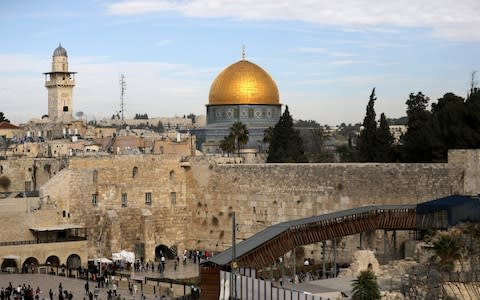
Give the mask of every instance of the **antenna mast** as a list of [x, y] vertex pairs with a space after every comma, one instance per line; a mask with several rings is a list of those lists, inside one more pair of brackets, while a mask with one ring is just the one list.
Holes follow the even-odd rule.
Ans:
[[124, 105], [126, 86], [125, 75], [123, 74], [121, 74], [120, 79], [120, 85], [121, 93], [120, 98], [121, 102], [120, 105], [121, 119], [123, 123], [124, 117]]

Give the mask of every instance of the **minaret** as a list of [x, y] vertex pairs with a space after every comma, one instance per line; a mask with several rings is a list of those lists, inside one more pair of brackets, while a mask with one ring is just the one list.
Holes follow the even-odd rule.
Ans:
[[73, 88], [75, 85], [75, 72], [68, 72], [68, 59], [66, 50], [60, 45], [54, 50], [52, 60], [52, 68], [51, 72], [45, 73], [45, 85], [48, 91], [48, 116], [51, 121], [65, 123], [71, 123], [72, 119], [73, 105], [72, 96]]

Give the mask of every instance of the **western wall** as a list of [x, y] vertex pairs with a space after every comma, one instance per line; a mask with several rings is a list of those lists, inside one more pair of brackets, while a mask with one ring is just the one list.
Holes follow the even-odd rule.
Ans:
[[[266, 227], [279, 222], [371, 204], [410, 204], [430, 200], [452, 194], [477, 194], [479, 150], [458, 150], [450, 152], [449, 163], [427, 164], [216, 164], [214, 160], [206, 157], [190, 158], [188, 162], [176, 155], [123, 155], [103, 157], [70, 157], [68, 166], [42, 185], [39, 198], [45, 209], [55, 207], [57, 218], [51, 218], [49, 222], [59, 224], [81, 224], [88, 228], [88, 257], [108, 256], [123, 249], [134, 251], [148, 260], [155, 260], [155, 247], [162, 245], [169, 247], [175, 246], [178, 250], [193, 249], [220, 251], [231, 245], [231, 215], [235, 210], [238, 227], [237, 237], [239, 241], [247, 238]], [[146, 193], [151, 193], [151, 201], [147, 199]], [[15, 162], [7, 161], [3, 165]]]

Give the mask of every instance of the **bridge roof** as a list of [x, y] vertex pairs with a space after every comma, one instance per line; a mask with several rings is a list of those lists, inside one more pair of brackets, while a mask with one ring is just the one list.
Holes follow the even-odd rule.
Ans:
[[[371, 214], [377, 212], [387, 211], [410, 210], [415, 209], [416, 205], [381, 205], [373, 206], [373, 205], [339, 211], [306, 218], [279, 223], [269, 227], [261, 231], [249, 238], [241, 242], [236, 245], [236, 254], [237, 260], [242, 257], [254, 251], [269, 241], [287, 234], [291, 231], [295, 231], [302, 228], [312, 227], [316, 228], [326, 221], [330, 222], [335, 221], [341, 222], [345, 218], [355, 219], [357, 217], [366, 214]], [[210, 259], [208, 262], [215, 264], [224, 266], [229, 265], [232, 261], [232, 248], [229, 248]]]

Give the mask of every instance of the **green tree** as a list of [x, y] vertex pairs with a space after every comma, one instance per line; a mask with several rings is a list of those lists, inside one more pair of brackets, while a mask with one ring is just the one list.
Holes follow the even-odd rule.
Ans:
[[242, 146], [248, 143], [249, 138], [248, 133], [249, 135], [249, 132], [246, 126], [246, 125], [241, 122], [237, 122], [233, 123], [230, 129], [230, 135], [232, 135], [234, 139], [235, 143], [235, 147], [238, 155], [240, 154], [240, 150]]
[[192, 120], [192, 124], [195, 124], [196, 122], [196, 115], [192, 113], [191, 113], [185, 117], [188, 118]]
[[358, 160], [358, 152], [354, 146], [353, 148], [352, 136], [348, 136], [348, 143], [337, 147], [337, 153], [339, 154], [341, 163], [342, 162], [357, 162]]
[[352, 287], [353, 287], [352, 292], [352, 300], [374, 300], [381, 299], [380, 290], [377, 281], [376, 277], [372, 271], [368, 270], [366, 271], [362, 271], [358, 276], [353, 282]]
[[293, 125], [297, 128], [301, 127], [312, 128], [318, 128], [322, 126], [314, 120], [299, 120]]
[[375, 88], [373, 88], [370, 97], [369, 101], [367, 105], [366, 112], [363, 123], [363, 127], [357, 140], [357, 147], [359, 159], [364, 162], [370, 162], [375, 160], [375, 155], [377, 143], [377, 137], [376, 133], [377, 129], [376, 114], [374, 108], [374, 103], [376, 99], [375, 92]]
[[[468, 126], [471, 128], [476, 137], [480, 137], [480, 89], [476, 87], [474, 82], [472, 82], [472, 86], [470, 91], [465, 102], [467, 113], [466, 121]], [[472, 148], [480, 148], [480, 138], [476, 138], [476, 142]], [[474, 78], [471, 80], [474, 81]]]
[[446, 271], [453, 271], [454, 267], [454, 263], [461, 258], [461, 252], [462, 246], [459, 238], [451, 234], [443, 234], [438, 237], [433, 243], [433, 250], [435, 251], [435, 255], [431, 257], [434, 260], [439, 259], [439, 263], [441, 270]]
[[303, 142], [298, 131], [293, 128], [293, 120], [290, 114], [287, 105], [279, 121], [275, 126], [272, 133], [267, 161], [269, 163], [291, 163], [308, 162], [304, 152]]
[[391, 134], [389, 126], [386, 117], [384, 113], [382, 113], [380, 119], [380, 124], [378, 129], [376, 133], [377, 137], [377, 142], [376, 140], [377, 145], [375, 153], [376, 154], [375, 161], [382, 162], [388, 162], [392, 161], [393, 155], [393, 143], [394, 139], [392, 134]]
[[264, 131], [264, 135], [263, 142], [267, 144], [269, 144], [271, 140], [273, 133], [273, 127], [269, 126], [271, 127], [266, 128]]
[[437, 103], [432, 104], [432, 132], [435, 138], [434, 140], [436, 143], [432, 145], [432, 153], [434, 161], [447, 161], [448, 149], [459, 149], [478, 148], [479, 135], [469, 122], [469, 113], [467, 105], [463, 98], [452, 93], [448, 93], [439, 99]]
[[6, 118], [5, 117], [3, 112], [0, 112], [0, 122], [4, 122], [11, 123], [9, 122], [11, 121]]
[[334, 158], [332, 153], [327, 153], [324, 148], [325, 141], [328, 137], [323, 128], [323, 127], [314, 128], [310, 127], [311, 128], [304, 128], [298, 129], [301, 137], [304, 143], [305, 154], [307, 157], [309, 162], [333, 162]]
[[224, 137], [224, 139], [220, 142], [220, 146], [221, 150], [227, 153], [229, 157], [234, 151], [235, 149], [235, 137], [231, 134], [227, 135], [229, 136]]
[[427, 105], [429, 101], [429, 98], [425, 96], [421, 91], [416, 94], [410, 93], [409, 98], [406, 102], [407, 106], [408, 129], [404, 137], [404, 154], [406, 162], [432, 162], [432, 144], [434, 143], [434, 139], [431, 128], [431, 113], [427, 109]]

